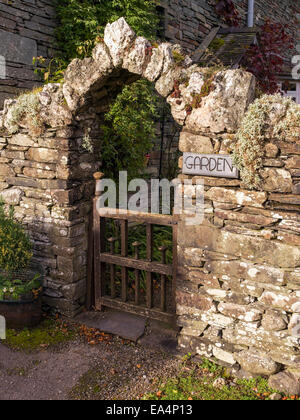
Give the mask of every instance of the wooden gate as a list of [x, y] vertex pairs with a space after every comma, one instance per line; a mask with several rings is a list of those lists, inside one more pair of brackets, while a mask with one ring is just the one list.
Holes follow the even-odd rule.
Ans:
[[[172, 216], [148, 213], [143, 213], [124, 210], [109, 209], [97, 210], [97, 203], [100, 195], [96, 193], [93, 205], [93, 227], [90, 240], [93, 244], [93, 250], [90, 245], [89, 260], [89, 284], [94, 284], [89, 292], [90, 297], [96, 310], [101, 310], [105, 307], [133, 313], [162, 321], [174, 325], [175, 317], [175, 298], [177, 263], [177, 216]], [[157, 225], [172, 228], [172, 250], [173, 255], [172, 262], [168, 264], [166, 260], [167, 247], [158, 245], [157, 249], [160, 253], [160, 261], [154, 261], [153, 256], [154, 246], [154, 229]], [[145, 225], [146, 259], [141, 259], [139, 251], [141, 244], [136, 241], [130, 244], [128, 236], [129, 227], [138, 225]], [[120, 235], [115, 236], [107, 236], [108, 227], [112, 220], [119, 226]], [[117, 269], [120, 273], [120, 280], [117, 285]], [[141, 273], [145, 281], [141, 290]], [[116, 244], [118, 244], [119, 252], [116, 252]], [[129, 280], [129, 270], [132, 272]], [[131, 250], [132, 256], [129, 252], [129, 247]], [[156, 286], [154, 291], [154, 281]]]

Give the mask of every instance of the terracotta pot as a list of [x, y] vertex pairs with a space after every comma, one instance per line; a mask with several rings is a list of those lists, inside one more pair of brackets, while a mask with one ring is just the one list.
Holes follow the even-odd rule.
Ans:
[[6, 320], [6, 324], [7, 328], [16, 329], [22, 329], [28, 327], [32, 327], [36, 326], [41, 322], [42, 318], [42, 298], [41, 295], [38, 299], [25, 301], [26, 300], [14, 301], [0, 301], [0, 315], [4, 316]]

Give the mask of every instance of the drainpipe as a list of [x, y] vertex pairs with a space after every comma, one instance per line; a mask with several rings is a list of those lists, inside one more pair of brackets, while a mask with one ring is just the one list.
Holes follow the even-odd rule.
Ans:
[[254, 26], [254, 14], [255, 0], [248, 0], [248, 26], [249, 28], [253, 28]]

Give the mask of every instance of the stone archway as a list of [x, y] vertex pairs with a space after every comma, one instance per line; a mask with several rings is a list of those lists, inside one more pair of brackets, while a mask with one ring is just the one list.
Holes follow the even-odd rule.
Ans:
[[74, 60], [68, 67], [63, 84], [49, 84], [42, 89], [15, 100], [6, 101], [4, 109], [0, 114], [0, 193], [8, 204], [14, 204], [17, 218], [28, 227], [34, 242], [34, 260], [43, 267], [45, 275], [46, 302], [66, 315], [73, 316], [82, 310], [86, 294], [88, 223], [94, 189], [93, 173], [100, 169], [101, 162], [83, 148], [83, 138], [88, 135], [96, 151], [101, 149], [101, 121], [111, 102], [121, 90], [123, 86], [143, 77], [154, 83], [157, 91], [171, 106], [173, 118], [183, 127], [180, 151], [190, 151], [190, 143], [193, 142], [193, 150], [211, 154], [219, 146], [204, 135], [210, 133], [235, 133], [247, 108], [254, 97], [255, 81], [253, 76], [241, 70], [227, 70], [216, 72], [208, 84], [207, 72], [196, 65], [182, 52], [180, 46], [166, 43], [152, 45], [149, 41], [136, 35], [123, 18], [106, 26], [104, 40], [95, 47], [92, 57], [81, 60]]

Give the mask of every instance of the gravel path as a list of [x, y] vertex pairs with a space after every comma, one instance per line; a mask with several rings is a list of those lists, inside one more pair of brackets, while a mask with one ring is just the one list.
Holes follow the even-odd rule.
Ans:
[[153, 350], [130, 343], [126, 343], [115, 336], [112, 341], [100, 343], [96, 346], [91, 346], [78, 340], [56, 351], [50, 350], [29, 354], [13, 351], [0, 344], [0, 400], [53, 400], [80, 399], [137, 399], [143, 394], [157, 389], [157, 384], [159, 380], [175, 375], [180, 366], [180, 360], [157, 350]]

